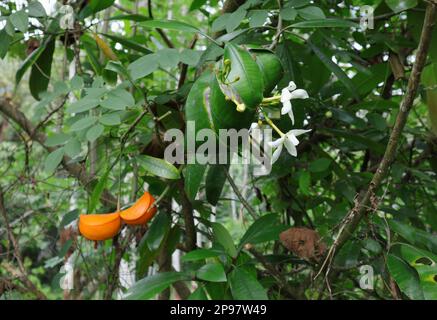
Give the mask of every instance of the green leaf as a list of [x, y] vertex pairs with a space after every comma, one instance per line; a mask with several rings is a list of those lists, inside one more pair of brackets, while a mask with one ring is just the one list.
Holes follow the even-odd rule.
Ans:
[[293, 21], [296, 19], [298, 12], [295, 8], [291, 7], [287, 7], [282, 9], [281, 8], [280, 15], [283, 20], [291, 21]]
[[83, 88], [84, 84], [83, 78], [80, 76], [76, 74], [70, 80], [70, 86], [72, 90], [79, 90]]
[[88, 111], [98, 106], [100, 102], [100, 99], [96, 98], [85, 97], [73, 103], [67, 107], [66, 112], [71, 114], [72, 113], [79, 113], [83, 112]]
[[400, 258], [392, 254], [388, 254], [387, 259], [387, 266], [390, 273], [393, 278], [396, 282], [402, 292], [406, 294], [410, 298], [416, 300], [420, 300], [424, 298], [423, 293], [420, 286], [419, 277], [416, 271], [403, 260]]
[[62, 220], [60, 224], [59, 229], [62, 229], [69, 224], [78, 218], [79, 214], [79, 210], [77, 209], [75, 209], [68, 212], [64, 215], [63, 214]]
[[317, 19], [306, 21], [296, 23], [291, 25], [290, 27], [295, 28], [359, 28], [359, 24], [346, 20], [331, 18], [327, 19]]
[[240, 268], [235, 268], [231, 273], [229, 277], [229, 283], [234, 300], [268, 300], [266, 291], [256, 278], [255, 278], [246, 271]]
[[6, 55], [8, 51], [10, 44], [13, 38], [7, 33], [5, 29], [2, 29], [0, 32], [0, 59], [3, 59]]
[[50, 36], [43, 41], [41, 45], [28, 56], [23, 62], [19, 68], [16, 73], [15, 80], [15, 85], [18, 85], [25, 73], [38, 59], [41, 56], [45, 49], [48, 44], [52, 42], [52, 37]]
[[191, 3], [191, 4], [189, 8], [189, 12], [194, 11], [194, 10], [199, 9], [204, 5], [206, 4], [207, 0], [193, 0]]
[[215, 241], [216, 241], [224, 247], [226, 251], [230, 256], [235, 257], [237, 256], [237, 250], [234, 243], [232, 238], [229, 232], [224, 226], [219, 223], [211, 223]]
[[385, 0], [385, 1], [387, 5], [393, 12], [398, 13], [415, 7], [418, 5], [418, 1], [416, 0]]
[[46, 17], [46, 12], [42, 4], [38, 1], [33, 1], [28, 4], [28, 10], [29, 16], [38, 18], [45, 17]]
[[97, 118], [93, 116], [88, 116], [90, 117], [86, 117], [79, 120], [72, 125], [70, 129], [72, 131], [80, 131], [88, 128], [95, 124], [95, 123], [97, 120]]
[[279, 239], [279, 233], [283, 231], [286, 227], [279, 225], [278, 215], [273, 213], [272, 214], [268, 214], [261, 217], [254, 222], [245, 233], [241, 239], [239, 245], [239, 249], [243, 248], [244, 245], [248, 243], [253, 244], [257, 244], [265, 242]]
[[147, 233], [145, 240], [147, 244], [149, 249], [152, 251], [158, 250], [169, 231], [170, 231], [171, 223], [170, 219], [167, 213], [163, 212], [157, 214], [152, 223]]
[[99, 122], [104, 125], [106, 126], [110, 126], [119, 125], [121, 122], [120, 115], [117, 113], [108, 113], [110, 114], [105, 114], [99, 118]]
[[100, 102], [100, 105], [105, 108], [113, 110], [123, 110], [127, 107], [131, 107], [135, 104], [135, 100], [131, 94], [127, 91], [124, 89], [120, 88], [116, 88], [115, 90], [110, 91], [107, 95], [106, 99]]
[[70, 135], [62, 133], [56, 133], [46, 138], [45, 145], [48, 147], [52, 147], [65, 144], [70, 138]]
[[211, 27], [211, 31], [213, 32], [217, 32], [225, 29], [229, 19], [231, 15], [230, 13], [226, 13], [217, 17], [213, 22]]
[[258, 65], [263, 76], [264, 90], [264, 95], [267, 96], [276, 86], [283, 76], [284, 71], [280, 59], [274, 54], [268, 50], [252, 49], [251, 52], [255, 54], [255, 58]]
[[223, 93], [231, 99], [240, 103], [244, 103], [247, 108], [254, 109], [262, 101], [264, 89], [263, 76], [257, 63], [248, 51], [237, 46], [231, 43], [226, 43], [223, 60], [230, 60], [230, 71], [225, 80], [228, 83], [219, 83]]
[[113, 5], [113, 4], [115, 0], [89, 0], [84, 8], [79, 12], [78, 17], [78, 18], [82, 20], [107, 8]]
[[320, 158], [315, 160], [310, 163], [308, 169], [312, 172], [323, 172], [327, 170], [331, 164], [332, 160], [327, 158]]
[[88, 212], [94, 212], [99, 202], [102, 193], [105, 188], [109, 175], [111, 171], [111, 168], [108, 168], [105, 172], [103, 176], [99, 179], [97, 183], [93, 189], [89, 202], [88, 207]]
[[165, 48], [160, 50], [155, 54], [160, 57], [159, 58], [158, 63], [162, 68], [173, 68], [177, 66], [180, 60], [179, 50], [172, 48]]
[[73, 158], [77, 156], [81, 151], [81, 145], [78, 139], [73, 137], [73, 138], [70, 139], [64, 147], [65, 152], [69, 157]]
[[191, 293], [187, 300], [208, 300], [208, 298], [202, 285], [195, 290], [195, 291]]
[[239, 26], [241, 22], [245, 17], [247, 12], [246, 11], [241, 5], [239, 8], [232, 13], [231, 14], [229, 17], [228, 22], [226, 25], [226, 29], [227, 33], [231, 33], [233, 31]]
[[309, 6], [301, 9], [298, 9], [298, 12], [301, 17], [306, 20], [323, 19], [327, 18], [326, 17], [323, 11], [323, 10], [318, 7], [313, 6]]
[[183, 49], [180, 54], [180, 61], [190, 66], [196, 66], [198, 63], [200, 59], [201, 55], [202, 54], [198, 51], [190, 49]]
[[316, 46], [311, 42], [307, 42], [313, 51], [324, 65], [333, 73], [337, 76], [337, 77], [354, 97], [359, 100], [360, 99], [358, 93], [358, 92], [354, 84], [351, 80], [341, 68], [331, 60], [331, 58], [327, 56]]
[[13, 26], [20, 31], [24, 33], [27, 32], [28, 28], [29, 20], [28, 14], [23, 9], [21, 10], [11, 14], [9, 17], [9, 19]]
[[260, 27], [263, 26], [266, 21], [268, 17], [268, 11], [266, 10], [252, 10], [251, 13], [249, 20], [249, 26], [252, 28]]
[[88, 141], [93, 142], [99, 138], [102, 134], [104, 132], [104, 128], [101, 124], [97, 124], [88, 129], [88, 130], [86, 134], [86, 137]]
[[206, 165], [196, 164], [187, 164], [186, 166], [184, 180], [185, 178], [185, 188], [187, 195], [190, 200], [194, 200], [200, 187], [201, 182], [207, 167]]
[[158, 57], [154, 54], [148, 54], [131, 63], [128, 67], [128, 70], [132, 79], [133, 80], [135, 80], [145, 77], [153, 72], [158, 69]]
[[157, 294], [169, 287], [172, 283], [179, 281], [186, 281], [190, 280], [189, 275], [185, 273], [171, 272], [165, 272], [144, 278], [139, 281], [128, 290], [126, 297], [126, 299], [135, 300], [145, 300], [153, 298]]
[[167, 179], [179, 179], [180, 175], [178, 169], [171, 164], [166, 161], [162, 159], [157, 158], [145, 155], [143, 155], [137, 158], [139, 163], [145, 170], [154, 175]]
[[311, 185], [311, 176], [309, 172], [307, 171], [301, 171], [299, 175], [299, 190], [305, 195], [309, 195], [309, 189]]
[[207, 96], [207, 91], [209, 87], [212, 76], [211, 72], [204, 72], [195, 82], [191, 88], [186, 101], [185, 108], [185, 116], [187, 121], [193, 121], [195, 125], [195, 132], [191, 132], [193, 126], [187, 126], [187, 136], [196, 135], [199, 130], [206, 128], [213, 128], [212, 119], [211, 121], [210, 117], [206, 102]]
[[50, 79], [51, 73], [52, 64], [53, 56], [55, 48], [55, 40], [51, 40], [53, 41], [48, 42], [44, 50], [39, 58], [35, 62], [32, 66], [29, 81], [30, 92], [35, 99], [40, 100], [39, 95], [47, 90]]
[[201, 31], [197, 28], [187, 23], [173, 20], [147, 20], [149, 21], [142, 22], [140, 25], [144, 27], [153, 28], [158, 28], [172, 30], [190, 32], [199, 32]]
[[195, 261], [202, 260], [219, 256], [220, 254], [219, 252], [209, 249], [198, 249], [189, 252], [183, 256], [182, 256], [181, 260], [186, 262], [191, 261]]
[[224, 268], [223, 268], [222, 264], [218, 263], [208, 263], [210, 264], [206, 264], [199, 269], [196, 273], [196, 277], [202, 280], [208, 281], [211, 282], [226, 282], [227, 280]]
[[207, 174], [205, 184], [206, 198], [209, 203], [214, 206], [217, 204], [223, 189], [224, 185], [226, 181], [226, 175], [223, 168], [229, 169], [224, 165], [210, 165]]
[[414, 245], [428, 250], [436, 254], [437, 254], [437, 236], [435, 235], [419, 229], [408, 225], [400, 221], [396, 220], [389, 220], [389, 225], [392, 230], [396, 233], [400, 235], [409, 242]]
[[53, 151], [46, 157], [44, 165], [44, 170], [47, 174], [52, 175], [55, 171], [58, 166], [61, 162], [63, 158], [64, 154], [64, 148], [62, 147]]
[[105, 37], [117, 43], [120, 43], [123, 47], [135, 50], [136, 51], [143, 53], [147, 55], [153, 53], [151, 50], [139, 44], [138, 42], [130, 40], [126, 38], [111, 34], [101, 34]]

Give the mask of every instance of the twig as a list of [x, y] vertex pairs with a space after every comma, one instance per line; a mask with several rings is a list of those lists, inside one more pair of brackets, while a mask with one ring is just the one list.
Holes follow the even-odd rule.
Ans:
[[255, 211], [250, 205], [244, 198], [241, 194], [237, 186], [232, 178], [229, 173], [227, 168], [224, 166], [223, 165], [223, 169], [226, 175], [226, 177], [230, 184], [234, 192], [237, 196], [246, 209], [252, 217], [252, 218], [256, 220], [258, 217], [257, 213]]

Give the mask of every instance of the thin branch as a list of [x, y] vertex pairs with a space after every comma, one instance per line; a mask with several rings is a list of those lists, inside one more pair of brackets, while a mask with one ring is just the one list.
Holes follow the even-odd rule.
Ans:
[[226, 177], [230, 184], [234, 192], [237, 196], [246, 209], [252, 217], [252, 218], [256, 220], [258, 217], [257, 213], [256, 212], [244, 198], [240, 192], [237, 185], [235, 183], [233, 179], [230, 175], [227, 168], [224, 166], [223, 165], [223, 169], [226, 175]]

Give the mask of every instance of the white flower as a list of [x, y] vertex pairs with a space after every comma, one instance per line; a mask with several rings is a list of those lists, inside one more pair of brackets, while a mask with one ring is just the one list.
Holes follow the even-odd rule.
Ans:
[[299, 143], [299, 141], [296, 137], [312, 130], [294, 129], [288, 132], [275, 141], [269, 142], [269, 146], [274, 149], [277, 149], [273, 152], [272, 159], [272, 164], [277, 161], [282, 151], [284, 144], [289, 154], [295, 157], [297, 156], [297, 151], [296, 147]]
[[305, 90], [301, 89], [296, 89], [296, 84], [292, 81], [290, 81], [289, 85], [285, 88], [283, 88], [281, 92], [281, 96], [280, 100], [283, 105], [281, 112], [282, 115], [287, 114], [289, 115], [293, 125], [294, 125], [294, 116], [292, 108], [291, 100], [296, 99], [305, 99], [309, 98], [308, 94]]

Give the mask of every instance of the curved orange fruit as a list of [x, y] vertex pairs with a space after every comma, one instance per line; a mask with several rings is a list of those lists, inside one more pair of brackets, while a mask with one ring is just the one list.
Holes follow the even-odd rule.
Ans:
[[120, 216], [123, 221], [127, 224], [133, 225], [137, 225], [144, 224], [151, 220], [151, 218], [157, 213], [157, 208], [152, 206], [155, 201], [154, 197], [149, 193], [145, 192], [141, 198], [131, 207], [120, 212]]
[[115, 236], [120, 230], [121, 224], [120, 213], [96, 214], [80, 215], [79, 220], [79, 230], [82, 235], [87, 239], [97, 241], [109, 239]]

